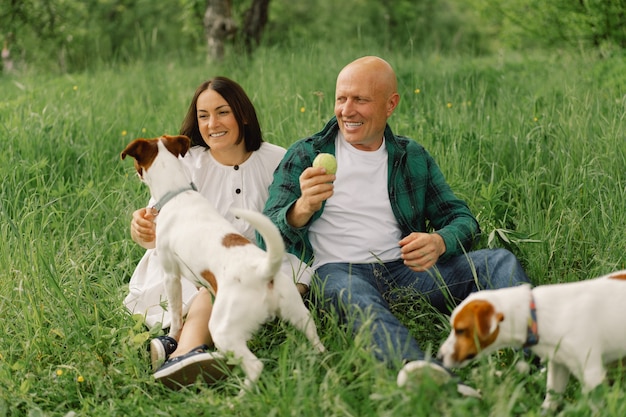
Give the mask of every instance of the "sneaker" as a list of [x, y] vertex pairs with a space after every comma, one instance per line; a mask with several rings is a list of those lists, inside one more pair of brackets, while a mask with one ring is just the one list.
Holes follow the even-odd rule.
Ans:
[[463, 396], [468, 397], [476, 398], [478, 399], [482, 399], [482, 397], [481, 393], [477, 390], [467, 385], [462, 383], [458, 383], [457, 386], [457, 392]]
[[[400, 387], [409, 386], [414, 386], [421, 383], [427, 378], [439, 385], [443, 385], [455, 381], [456, 377], [452, 373], [442, 366], [436, 363], [424, 360], [417, 360], [406, 363], [399, 372], [397, 378], [397, 385]], [[481, 398], [481, 394], [478, 391], [463, 383], [457, 383], [457, 392], [464, 396], [477, 398]]]
[[160, 336], [155, 338], [150, 341], [149, 348], [153, 372], [157, 370], [169, 357], [177, 348], [177, 341], [169, 336]]
[[169, 388], [175, 390], [181, 387], [191, 385], [195, 383], [200, 375], [206, 383], [212, 384], [226, 377], [232, 368], [232, 366], [227, 364], [223, 355], [218, 352], [207, 352], [208, 345], [201, 345], [186, 354], [169, 359], [154, 373], [155, 380], [160, 381]]
[[425, 378], [429, 378], [438, 385], [446, 384], [452, 380], [452, 374], [445, 368], [432, 362], [424, 360], [417, 360], [406, 363], [399, 372], [397, 378], [397, 384], [399, 387], [403, 387], [408, 384], [420, 384]]

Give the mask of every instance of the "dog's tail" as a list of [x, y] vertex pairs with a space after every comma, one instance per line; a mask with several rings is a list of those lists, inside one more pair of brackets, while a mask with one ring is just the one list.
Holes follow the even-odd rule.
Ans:
[[265, 276], [272, 277], [277, 273], [281, 266], [285, 252], [285, 245], [279, 230], [269, 218], [261, 213], [255, 211], [236, 208], [230, 210], [235, 216], [240, 217], [247, 221], [256, 229], [263, 238], [265, 242], [267, 250], [267, 257], [266, 272]]

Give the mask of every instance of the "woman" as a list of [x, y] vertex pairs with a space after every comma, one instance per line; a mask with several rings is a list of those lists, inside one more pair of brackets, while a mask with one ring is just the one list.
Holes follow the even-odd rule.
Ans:
[[[255, 241], [255, 231], [248, 223], [234, 217], [229, 210], [234, 207], [262, 211], [268, 196], [268, 187], [272, 180], [274, 171], [285, 153], [285, 149], [263, 141], [259, 122], [253, 105], [240, 85], [226, 77], [216, 77], [203, 83], [197, 88], [179, 132], [191, 138], [192, 147], [182, 160], [199, 192], [209, 199], [223, 216], [233, 223], [238, 230], [251, 241]], [[212, 342], [208, 327], [212, 306], [211, 294], [204, 288], [198, 289], [187, 280], [183, 280], [183, 291], [185, 322], [179, 341], [164, 335], [152, 340], [150, 344], [151, 359], [155, 378], [172, 388], [192, 384], [200, 374], [208, 383], [225, 376], [217, 361], [220, 355], [207, 351]], [[133, 213], [131, 224], [131, 238], [147, 250], [137, 267], [129, 283], [129, 293], [123, 302], [132, 314], [144, 314], [146, 325], [151, 328], [160, 323], [163, 329], [169, 327], [170, 317], [163, 307], [166, 298], [163, 286], [163, 274], [155, 248], [155, 212], [148, 208], [141, 208]], [[293, 255], [286, 255], [283, 265], [283, 272], [295, 276], [301, 294], [307, 290], [311, 271]]]

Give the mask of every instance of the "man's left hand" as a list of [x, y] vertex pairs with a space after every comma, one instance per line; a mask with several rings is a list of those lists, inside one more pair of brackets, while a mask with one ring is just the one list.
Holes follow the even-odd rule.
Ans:
[[425, 271], [435, 265], [440, 256], [445, 253], [446, 248], [442, 237], [436, 233], [422, 233], [414, 232], [403, 238], [399, 243], [401, 250], [401, 257], [406, 265], [414, 271], [419, 272]]

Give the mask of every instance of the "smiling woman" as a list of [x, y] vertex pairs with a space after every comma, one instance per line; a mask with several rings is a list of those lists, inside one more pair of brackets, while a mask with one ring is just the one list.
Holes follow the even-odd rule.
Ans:
[[204, 141], [210, 150], [213, 157], [221, 164], [235, 166], [245, 162], [255, 149], [251, 150], [244, 146], [236, 146], [243, 142], [244, 136], [240, 134], [240, 130], [237, 119], [227, 101], [217, 92], [211, 89], [207, 89], [200, 94], [197, 101], [197, 116], [200, 133]]

